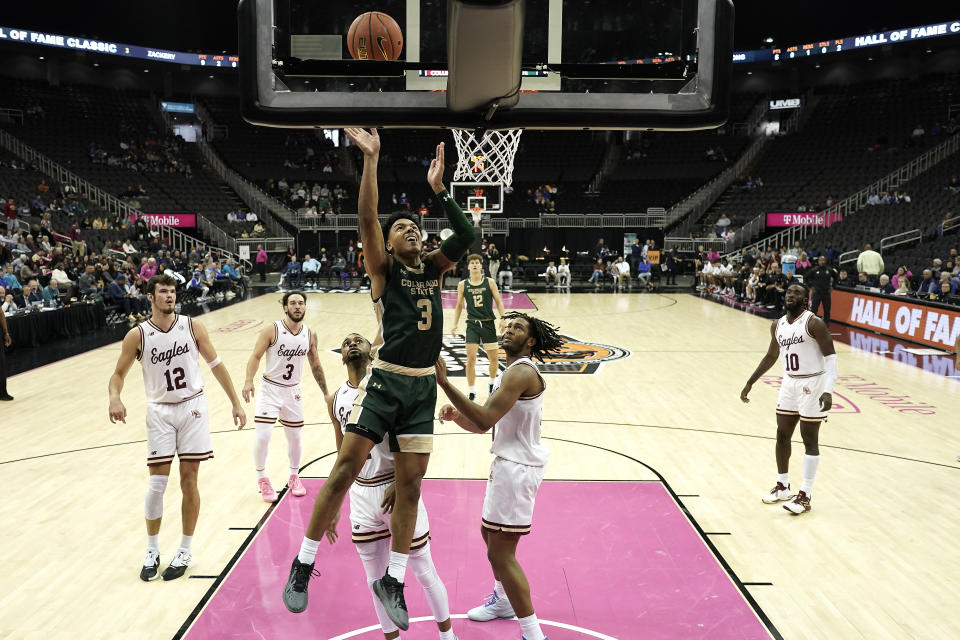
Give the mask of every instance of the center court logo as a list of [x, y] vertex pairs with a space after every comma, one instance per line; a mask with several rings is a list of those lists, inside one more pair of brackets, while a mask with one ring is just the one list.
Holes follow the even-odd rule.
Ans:
[[[630, 351], [625, 348], [590, 342], [585, 342], [569, 336], [561, 335], [564, 343], [559, 352], [548, 358], [542, 363], [536, 362], [542, 374], [596, 374], [601, 370], [604, 363], [622, 359], [631, 355]], [[444, 359], [449, 377], [458, 378], [466, 376], [465, 369], [467, 359], [465, 337], [461, 335], [453, 336], [444, 333], [441, 355]], [[477, 353], [476, 371], [481, 378], [488, 374], [488, 360], [482, 346]], [[506, 369], [502, 359], [498, 367], [501, 371]], [[330, 349], [331, 353], [340, 354], [340, 348]]]

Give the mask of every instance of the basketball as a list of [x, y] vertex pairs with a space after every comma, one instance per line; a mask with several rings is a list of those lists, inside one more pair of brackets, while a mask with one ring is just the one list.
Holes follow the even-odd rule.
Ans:
[[353, 21], [348, 31], [347, 44], [350, 56], [355, 59], [362, 60], [397, 60], [402, 52], [403, 44], [403, 34], [397, 22], [387, 14], [377, 11], [372, 11], [361, 14]]

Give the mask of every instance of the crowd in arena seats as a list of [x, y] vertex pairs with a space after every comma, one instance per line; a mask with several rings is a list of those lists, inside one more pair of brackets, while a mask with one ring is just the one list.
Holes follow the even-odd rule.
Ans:
[[[286, 177], [282, 177], [277, 180], [269, 177], [263, 184], [264, 191], [295, 211], [304, 210], [309, 214], [325, 219], [328, 214], [342, 213], [344, 204], [349, 198], [349, 192], [339, 183], [335, 183], [332, 190], [328, 183], [304, 181], [288, 181]], [[396, 204], [396, 194], [394, 194], [394, 204]]]

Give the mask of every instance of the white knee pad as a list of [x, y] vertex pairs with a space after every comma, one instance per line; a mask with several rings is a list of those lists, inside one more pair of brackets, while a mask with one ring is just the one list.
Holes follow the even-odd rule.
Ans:
[[148, 520], [154, 520], [162, 517], [163, 507], [163, 497], [169, 478], [167, 475], [150, 475], [145, 501], [145, 518]]

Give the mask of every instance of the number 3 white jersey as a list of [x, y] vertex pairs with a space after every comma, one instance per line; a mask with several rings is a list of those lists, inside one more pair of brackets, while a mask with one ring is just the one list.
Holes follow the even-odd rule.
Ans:
[[310, 348], [310, 330], [303, 324], [297, 334], [291, 333], [282, 320], [274, 321], [274, 338], [266, 352], [266, 362], [263, 377], [271, 382], [283, 386], [294, 386], [300, 384], [304, 359]]
[[806, 377], [818, 375], [824, 373], [824, 356], [817, 341], [808, 333], [807, 326], [809, 319], [815, 315], [806, 309], [791, 323], [787, 321], [786, 315], [778, 320], [776, 328], [776, 340], [780, 347], [780, 361], [784, 368], [784, 374], [793, 377]]
[[191, 318], [177, 314], [169, 331], [164, 331], [148, 320], [138, 325], [140, 333], [140, 346], [138, 356], [142, 366], [147, 402], [168, 404], [181, 403], [203, 393], [203, 380], [200, 372], [199, 361], [200, 354], [193, 331]]

